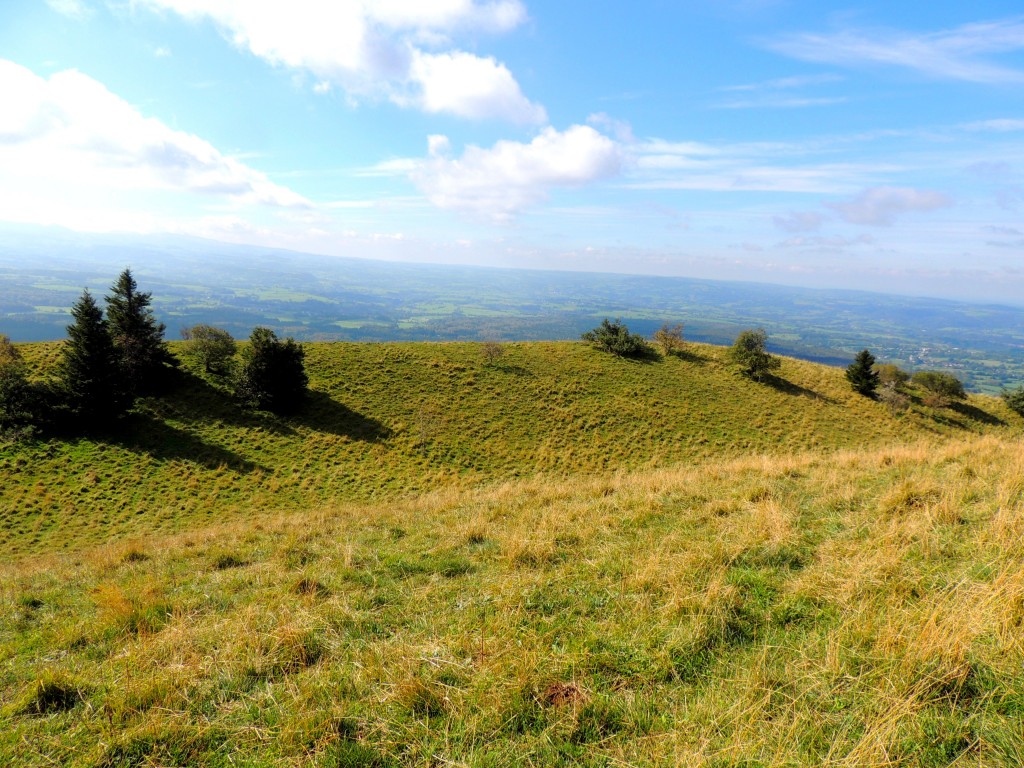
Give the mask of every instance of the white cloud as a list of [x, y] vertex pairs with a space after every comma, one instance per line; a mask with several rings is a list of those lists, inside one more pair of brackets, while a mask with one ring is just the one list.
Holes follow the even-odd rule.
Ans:
[[963, 128], [970, 131], [1003, 133], [1024, 131], [1024, 119], [991, 119], [993, 120], [982, 121], [965, 124]]
[[430, 137], [431, 156], [421, 164], [412, 175], [414, 181], [435, 205], [444, 208], [470, 212], [499, 221], [506, 221], [521, 210], [545, 199], [552, 188], [579, 186], [617, 175], [621, 171], [624, 161], [623, 152], [617, 143], [589, 126], [574, 125], [562, 133], [549, 126], [529, 143], [498, 141], [490, 150], [469, 145], [458, 159], [449, 156], [450, 147], [445, 137]]
[[620, 142], [626, 144], [633, 144], [636, 140], [631, 126], [628, 122], [617, 119], [603, 112], [590, 115], [587, 119], [588, 124], [604, 130], [612, 135]]
[[46, 3], [51, 9], [60, 14], [79, 21], [83, 20], [92, 15], [93, 10], [81, 0], [46, 0]]
[[880, 174], [890, 175], [901, 170], [889, 163], [809, 162], [812, 156], [834, 154], [835, 150], [830, 141], [726, 143], [675, 142], [653, 139], [634, 144], [629, 148], [635, 159], [633, 177], [627, 186], [636, 189], [701, 190], [723, 192], [747, 192], [751, 191], [832, 194], [849, 193], [873, 183]]
[[764, 96], [757, 98], [736, 100], [714, 105], [719, 109], [785, 109], [835, 105], [845, 103], [849, 100], [844, 97], [797, 97]]
[[817, 85], [842, 81], [843, 77], [833, 74], [818, 74], [820, 75], [797, 76], [773, 79], [767, 81], [722, 87], [721, 91], [757, 92], [796, 89]]
[[801, 236], [796, 236], [781, 242], [778, 246], [784, 248], [804, 248], [835, 251], [858, 245], [870, 245], [875, 243], [875, 239], [869, 235], [863, 234], [856, 237], [849, 238], [845, 237]]
[[470, 119], [500, 118], [521, 123], [544, 123], [547, 117], [543, 107], [533, 104], [522, 94], [518, 84], [508, 69], [492, 58], [482, 58], [462, 52], [427, 54], [416, 52], [410, 72], [411, 79], [422, 85], [417, 99], [423, 110], [432, 113], [446, 112]]
[[[273, 64], [308, 71], [318, 79], [338, 85], [353, 97], [385, 98], [403, 107], [416, 107], [429, 112], [444, 112], [472, 119], [497, 118], [520, 123], [542, 124], [547, 118], [542, 107], [527, 100], [509, 69], [491, 57], [482, 57], [451, 47], [451, 36], [468, 31], [499, 33], [513, 29], [526, 19], [526, 11], [520, 0], [418, 0], [347, 0], [293, 0], [287, 3], [235, 0], [133, 0], [156, 11], [171, 11], [193, 21], [209, 20], [222, 28], [236, 45]], [[444, 51], [428, 50], [444, 46]]]
[[985, 61], [983, 55], [1024, 50], [1024, 19], [1017, 17], [1008, 19], [963, 25], [954, 29], [919, 35], [888, 30], [846, 30], [831, 34], [800, 33], [783, 37], [768, 44], [770, 48], [798, 59], [850, 66], [868, 64], [885, 65], [908, 68], [936, 78], [988, 83], [1024, 83], [1024, 71]]
[[68, 210], [94, 211], [103, 206], [114, 219], [120, 202], [132, 207], [139, 192], [186, 193], [217, 202], [279, 206], [305, 206], [309, 203], [297, 193], [271, 182], [265, 175], [217, 151], [212, 145], [195, 136], [168, 127], [156, 119], [144, 117], [138, 110], [86, 75], [73, 70], [59, 72], [45, 79], [12, 62], [0, 60], [0, 101], [5, 105], [0, 114], [0, 177], [5, 181], [0, 189], [5, 217], [16, 211], [23, 220], [43, 220], [61, 206]]
[[821, 224], [825, 221], [826, 217], [816, 212], [791, 212], [785, 216], [777, 216], [773, 217], [774, 224], [779, 228], [787, 232], [794, 233], [807, 232], [814, 231], [820, 228]]
[[897, 217], [905, 213], [916, 212], [927, 212], [952, 205], [949, 196], [937, 191], [895, 187], [881, 186], [867, 189], [851, 200], [825, 204], [834, 210], [847, 222], [860, 225], [887, 226], [892, 224]]
[[824, 96], [805, 96], [795, 95], [793, 91], [815, 86], [842, 81], [842, 77], [831, 74], [796, 76], [740, 85], [730, 86], [720, 89], [723, 92], [743, 94], [743, 98], [738, 98], [715, 105], [719, 109], [798, 108], [839, 104], [848, 101], [846, 97]]

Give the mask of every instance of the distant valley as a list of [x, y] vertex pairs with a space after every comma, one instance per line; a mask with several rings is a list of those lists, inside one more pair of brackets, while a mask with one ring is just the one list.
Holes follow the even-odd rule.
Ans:
[[216, 324], [242, 339], [258, 324], [301, 340], [414, 341], [574, 339], [604, 317], [620, 317], [633, 331], [648, 335], [664, 323], [684, 323], [687, 340], [727, 345], [743, 328], [762, 326], [768, 331], [772, 352], [830, 364], [846, 365], [858, 349], [869, 347], [879, 359], [913, 370], [940, 369], [956, 373], [971, 390], [991, 393], [1024, 381], [1024, 308], [860, 292], [680, 278], [399, 263], [322, 256], [175, 236], [82, 235], [59, 229], [0, 228], [0, 331], [20, 342], [63, 339], [69, 308], [86, 286], [99, 295], [121, 269], [130, 265], [174, 339], [183, 328], [199, 322]]

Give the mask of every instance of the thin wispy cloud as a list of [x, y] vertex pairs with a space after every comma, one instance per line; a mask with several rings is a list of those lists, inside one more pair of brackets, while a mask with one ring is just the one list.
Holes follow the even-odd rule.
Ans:
[[758, 82], [727, 86], [719, 89], [722, 93], [735, 94], [733, 98], [714, 105], [715, 109], [787, 109], [834, 105], [844, 103], [849, 100], [845, 96], [811, 95], [797, 93], [814, 87], [838, 82], [845, 79], [838, 75], [825, 73], [824, 74], [779, 78]]
[[793, 233], [801, 233], [815, 231], [819, 229], [826, 219], [826, 217], [818, 212], [808, 211], [795, 211], [783, 216], [777, 216], [773, 217], [773, 223], [780, 229], [786, 232]]
[[753, 99], [744, 99], [720, 103], [715, 105], [715, 109], [756, 109], [760, 108], [769, 109], [773, 108], [786, 109], [834, 105], [845, 103], [849, 100], [845, 97], [788, 97], [776, 95], [771, 95]]
[[790, 90], [837, 82], [844, 80], [842, 76], [834, 74], [821, 74], [817, 75], [797, 76], [767, 80], [760, 82], [726, 86], [719, 90], [729, 92], [771, 91]]
[[922, 34], [886, 29], [849, 29], [831, 33], [798, 33], [786, 35], [765, 44], [771, 49], [800, 60], [846, 66], [880, 65], [910, 69], [933, 78], [984, 83], [1024, 83], [1024, 71], [997, 63], [992, 56], [1024, 49], [1024, 17], [1013, 17], [1008, 19], [968, 24], [951, 29]]
[[865, 190], [855, 197], [846, 201], [826, 203], [828, 207], [832, 209], [845, 221], [853, 224], [875, 226], [891, 226], [898, 217], [908, 213], [932, 211], [952, 205], [952, 200], [945, 194], [937, 191], [885, 186], [880, 186]]

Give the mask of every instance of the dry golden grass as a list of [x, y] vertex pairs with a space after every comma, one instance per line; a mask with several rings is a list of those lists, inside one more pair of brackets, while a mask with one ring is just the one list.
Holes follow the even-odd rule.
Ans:
[[955, 441], [822, 453], [738, 457], [679, 467], [563, 480], [539, 477], [375, 503], [325, 504], [304, 513], [268, 516], [161, 537], [142, 536], [79, 552], [18, 558], [0, 565], [0, 763], [18, 765], [275, 765], [1011, 766], [1024, 755], [1024, 444], [1014, 438], [984, 436]]

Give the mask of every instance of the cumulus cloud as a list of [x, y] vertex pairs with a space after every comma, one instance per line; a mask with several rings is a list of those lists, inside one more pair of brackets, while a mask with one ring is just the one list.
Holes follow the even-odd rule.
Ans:
[[785, 216], [777, 216], [773, 217], [773, 222], [778, 228], [791, 233], [795, 233], [808, 232], [817, 230], [826, 219], [824, 215], [814, 212], [791, 212]]
[[589, 126], [575, 125], [562, 132], [548, 126], [529, 143], [499, 141], [489, 149], [470, 145], [458, 158], [450, 156], [450, 144], [445, 137], [436, 136], [429, 138], [430, 155], [412, 174], [413, 180], [434, 204], [442, 208], [471, 212], [498, 221], [507, 221], [520, 211], [546, 198], [552, 188], [576, 187], [617, 175], [621, 171], [624, 161], [622, 149], [616, 142]]
[[0, 60], [0, 101], [5, 105], [0, 114], [0, 176], [8, 193], [22, 198], [7, 202], [22, 209], [31, 204], [46, 206], [46, 199], [29, 203], [34, 188], [43, 196], [66, 196], [79, 189], [83, 206], [108, 195], [143, 190], [182, 191], [242, 203], [256, 203], [284, 207], [309, 205], [303, 197], [270, 181], [265, 175], [217, 151], [212, 145], [193, 135], [172, 129], [155, 119], [146, 117], [94, 79], [74, 70], [59, 72], [46, 79], [13, 62]]
[[825, 204], [836, 211], [843, 220], [854, 224], [878, 226], [887, 226], [892, 224], [899, 215], [912, 212], [926, 212], [949, 206], [953, 203], [948, 196], [937, 191], [908, 188], [882, 186], [867, 189], [854, 198], [846, 201]]
[[802, 60], [855, 66], [866, 64], [885, 65], [909, 68], [935, 78], [988, 83], [1024, 83], [1024, 72], [987, 61], [983, 55], [1024, 50], [1024, 18], [1011, 18], [988, 22], [968, 24], [952, 29], [926, 34], [917, 34], [888, 30], [844, 30], [830, 34], [803, 33], [785, 36], [768, 44], [770, 48]]
[[432, 113], [446, 112], [467, 118], [478, 119], [497, 117], [517, 122], [542, 123], [547, 119], [544, 108], [530, 102], [521, 92], [518, 84], [508, 69], [492, 58], [482, 58], [462, 52], [436, 54], [425, 54], [416, 52], [411, 69], [411, 78], [422, 85], [417, 100], [425, 111]]
[[193, 21], [211, 20], [238, 46], [271, 63], [310, 72], [321, 82], [334, 83], [355, 97], [383, 97], [403, 107], [416, 107], [428, 112], [444, 112], [471, 119], [497, 118], [519, 123], [540, 124], [546, 121], [544, 108], [527, 100], [508, 67], [492, 58], [478, 56], [452, 47], [451, 36], [468, 31], [499, 33], [513, 29], [526, 19], [525, 8], [519, 0], [347, 0], [294, 0], [288, 3], [245, 2], [241, 0], [135, 0], [136, 4], [160, 11], [171, 11]]

